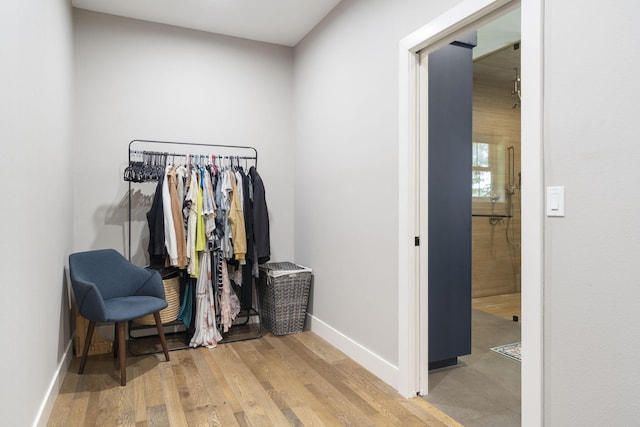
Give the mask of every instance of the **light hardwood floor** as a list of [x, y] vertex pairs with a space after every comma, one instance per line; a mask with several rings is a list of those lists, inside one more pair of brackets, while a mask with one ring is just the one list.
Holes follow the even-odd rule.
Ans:
[[310, 331], [279, 337], [268, 334], [257, 340], [223, 344], [214, 349], [198, 348], [170, 352], [171, 362], [165, 362], [163, 355], [131, 356], [127, 358], [127, 386], [119, 386], [117, 362], [109, 355], [90, 356], [83, 375], [76, 374], [79, 362], [77, 358], [71, 364], [48, 422], [48, 426], [261, 426], [394, 426], [459, 426], [461, 425], [421, 398], [404, 399], [389, 386]]
[[521, 320], [521, 293], [510, 293], [501, 295], [473, 298], [472, 303], [472, 308], [502, 317], [511, 320], [514, 315], [518, 316], [518, 319]]

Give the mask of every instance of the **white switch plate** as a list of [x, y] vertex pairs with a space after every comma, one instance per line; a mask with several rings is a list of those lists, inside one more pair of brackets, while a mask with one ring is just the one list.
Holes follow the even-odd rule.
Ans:
[[564, 217], [565, 213], [565, 186], [551, 186], [546, 188], [546, 215], [550, 217]]

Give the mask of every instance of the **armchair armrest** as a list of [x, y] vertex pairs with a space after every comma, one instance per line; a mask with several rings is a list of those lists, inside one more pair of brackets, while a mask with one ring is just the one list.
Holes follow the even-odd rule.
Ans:
[[90, 320], [101, 322], [106, 321], [106, 308], [102, 297], [96, 285], [93, 283], [76, 279], [72, 281], [72, 285], [79, 311], [82, 316]]
[[143, 296], [151, 296], [159, 298], [164, 300], [166, 299], [165, 295], [164, 286], [162, 279], [159, 273], [156, 271], [144, 269], [149, 275], [147, 279], [141, 283], [134, 293], [136, 295]]

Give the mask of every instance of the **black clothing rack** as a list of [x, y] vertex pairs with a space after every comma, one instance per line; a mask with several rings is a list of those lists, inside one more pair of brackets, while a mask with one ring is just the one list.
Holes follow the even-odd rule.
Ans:
[[[248, 160], [253, 161], [254, 166], [257, 167], [258, 155], [257, 149], [251, 146], [202, 143], [134, 139], [128, 143], [128, 168], [135, 164], [131, 156], [147, 155], [156, 156], [165, 162], [169, 157], [192, 158], [194, 163], [207, 159], [212, 155], [221, 161], [227, 160], [231, 161]], [[231, 329], [244, 325], [248, 325], [251, 318], [258, 318], [256, 335], [246, 336], [234, 333], [230, 330], [219, 343], [220, 344], [259, 338], [262, 336], [262, 323], [259, 308], [252, 306], [248, 308], [242, 309], [237, 316]], [[171, 147], [174, 151], [176, 146], [195, 149], [220, 148], [224, 151], [231, 149], [250, 151], [249, 154], [241, 156], [209, 153], [210, 154], [171, 153], [164, 150], [158, 151], [146, 149], [136, 151], [135, 146], [142, 144], [151, 148]], [[132, 206], [132, 183], [154, 181], [153, 177], [141, 180], [127, 179], [126, 170], [124, 178], [128, 183], [128, 258], [131, 262], [131, 254], [132, 232], [131, 228]], [[134, 340], [145, 338], [141, 336], [135, 337], [130, 332], [134, 330], [150, 329], [154, 326], [134, 325], [129, 321], [129, 339]], [[135, 355], [148, 354], [161, 352], [163, 350], [156, 350], [136, 353], [128, 346], [131, 353]], [[184, 325], [181, 321], [177, 320], [163, 325], [168, 327]], [[188, 344], [183, 346], [169, 348], [169, 351], [190, 348]], [[255, 304], [259, 305], [258, 299], [254, 297]], [[255, 282], [255, 278], [251, 284], [253, 288]], [[239, 319], [245, 322], [235, 322]]]

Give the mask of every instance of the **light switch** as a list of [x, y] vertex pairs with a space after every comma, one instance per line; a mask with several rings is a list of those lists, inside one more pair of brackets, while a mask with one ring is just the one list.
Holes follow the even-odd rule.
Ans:
[[547, 187], [546, 198], [546, 215], [552, 217], [563, 217], [565, 214], [565, 186], [551, 186]]

